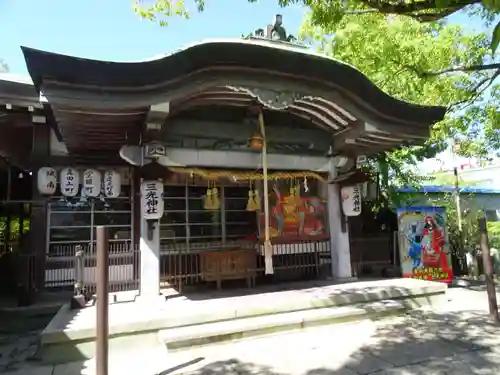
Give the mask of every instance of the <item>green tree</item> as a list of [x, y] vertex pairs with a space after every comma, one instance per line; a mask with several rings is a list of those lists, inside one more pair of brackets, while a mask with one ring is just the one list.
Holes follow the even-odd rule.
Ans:
[[[481, 61], [492, 58], [487, 35], [480, 33], [468, 33], [458, 26], [438, 22], [422, 23], [407, 17], [389, 16], [373, 13], [361, 17], [353, 15], [343, 17], [332, 29], [315, 26], [312, 15], [301, 25], [301, 38], [323, 53], [355, 66], [383, 90], [394, 97], [413, 103], [445, 106], [449, 109], [445, 120], [433, 126], [430, 140], [422, 147], [404, 147], [389, 153], [381, 153], [372, 164], [372, 171], [377, 167], [382, 194], [395, 205], [401, 204], [395, 190], [402, 185], [418, 185], [424, 181], [417, 170], [418, 163], [425, 158], [432, 157], [453, 143], [459, 144], [462, 155], [484, 155], [500, 145], [497, 139], [500, 128], [497, 111], [499, 95], [497, 86], [491, 89], [491, 85], [495, 78], [491, 71], [456, 72], [445, 72], [449, 66], [465, 64], [471, 61]], [[425, 74], [432, 71], [444, 74]]]
[[[397, 2], [390, 0], [277, 0], [278, 5], [282, 7], [293, 4], [302, 4], [312, 9], [311, 20], [315, 25], [329, 28], [333, 27], [346, 16], [357, 15], [362, 17], [376, 13], [387, 15], [403, 15], [416, 20], [425, 22], [441, 20], [459, 11], [465, 11], [470, 16], [480, 17], [487, 26], [493, 25], [495, 18], [500, 12], [500, 0], [409, 0]], [[169, 17], [178, 16], [189, 18], [190, 14], [184, 0], [132, 0], [134, 10], [142, 17], [158, 22], [163, 25], [167, 25]], [[491, 47], [494, 54], [500, 42], [500, 22], [491, 30]], [[482, 64], [467, 64], [466, 66], [481, 70], [485, 68], [499, 70], [500, 64]], [[193, 0], [192, 4], [199, 13], [205, 9], [205, 0]], [[259, 0], [246, 0], [253, 3]]]

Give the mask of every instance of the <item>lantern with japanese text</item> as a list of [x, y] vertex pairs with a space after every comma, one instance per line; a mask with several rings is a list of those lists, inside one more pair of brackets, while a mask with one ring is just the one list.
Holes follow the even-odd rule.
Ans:
[[82, 195], [90, 197], [99, 197], [101, 190], [101, 174], [98, 170], [92, 169], [88, 169], [83, 172], [83, 193]]
[[45, 195], [52, 195], [55, 193], [57, 185], [57, 173], [55, 169], [50, 167], [43, 167], [38, 170], [37, 177], [37, 187], [40, 194]]
[[146, 180], [142, 182], [141, 189], [141, 200], [142, 212], [144, 219], [149, 220], [158, 220], [163, 216], [164, 208], [163, 193], [164, 189], [162, 181]]
[[71, 167], [67, 167], [62, 170], [60, 174], [60, 186], [62, 195], [68, 197], [74, 197], [78, 194], [79, 188], [79, 171]]
[[114, 170], [105, 170], [103, 181], [104, 179], [104, 193], [107, 198], [116, 198], [120, 196], [121, 190], [121, 178], [120, 173]]
[[346, 216], [356, 216], [360, 215], [362, 207], [362, 192], [359, 185], [348, 186], [342, 187], [341, 191], [342, 205], [342, 210]]

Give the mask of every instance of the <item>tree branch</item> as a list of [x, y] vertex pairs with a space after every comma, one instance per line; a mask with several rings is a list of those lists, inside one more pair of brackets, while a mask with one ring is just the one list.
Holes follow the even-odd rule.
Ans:
[[[407, 3], [403, 2], [393, 3], [389, 1], [371, 0], [361, 0], [367, 7], [377, 9], [380, 13], [406, 15], [416, 18], [420, 16], [424, 20], [435, 20], [446, 16], [469, 5], [480, 3], [480, 0], [449, 0], [449, 3], [443, 7], [438, 0], [431, 0], [415, 1]], [[420, 13], [430, 10], [433, 11], [433, 16], [438, 18], [432, 18], [432, 13], [428, 15]]]
[[500, 63], [494, 63], [490, 64], [483, 64], [451, 68], [429, 72], [421, 71], [417, 68], [411, 68], [415, 71], [422, 77], [427, 77], [436, 76], [448, 73], [457, 72], [467, 72], [482, 71], [500, 69]]

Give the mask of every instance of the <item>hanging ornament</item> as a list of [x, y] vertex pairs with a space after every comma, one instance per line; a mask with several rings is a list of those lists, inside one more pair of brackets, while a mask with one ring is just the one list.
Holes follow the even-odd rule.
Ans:
[[362, 208], [361, 203], [362, 205], [362, 197], [361, 190], [358, 185], [353, 185], [351, 186], [345, 186], [341, 188], [342, 210], [346, 216], [356, 216], [360, 215]]
[[[212, 190], [212, 210], [219, 210], [220, 208], [220, 202], [218, 194], [218, 189], [215, 187]], [[215, 185], [215, 183], [213, 184]]]
[[83, 183], [82, 196], [94, 197], [94, 198], [99, 196], [101, 191], [101, 174], [98, 170], [92, 169], [88, 169], [83, 172]]
[[248, 192], [248, 199], [246, 209], [248, 211], [254, 211], [254, 195], [251, 185], [250, 188]]
[[70, 167], [66, 167], [61, 171], [60, 180], [61, 192], [63, 196], [70, 197], [74, 197], [78, 194], [79, 188], [79, 172], [75, 169]]
[[212, 191], [210, 187], [210, 184], [208, 184], [206, 194], [203, 200], [203, 208], [206, 210], [212, 210], [213, 204]]
[[308, 177], [304, 176], [303, 184], [304, 190], [307, 194], [309, 191], [309, 190], [307, 178]]
[[261, 202], [259, 192], [256, 188], [253, 195], [254, 195], [253, 199], [254, 203], [255, 211], [260, 211], [261, 209]]
[[121, 174], [114, 170], [107, 170], [104, 174], [104, 193], [107, 198], [119, 198], [121, 191]]
[[38, 170], [37, 177], [37, 185], [39, 193], [43, 195], [52, 195], [55, 193], [57, 185], [57, 174], [55, 169], [48, 167], [43, 167]]

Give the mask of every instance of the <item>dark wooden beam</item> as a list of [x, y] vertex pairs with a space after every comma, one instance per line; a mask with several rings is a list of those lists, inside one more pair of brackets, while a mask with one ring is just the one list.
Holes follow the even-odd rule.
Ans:
[[[255, 124], [243, 122], [226, 122], [190, 120], [175, 120], [166, 124], [162, 135], [166, 141], [169, 137], [181, 138], [182, 137], [187, 138], [212, 139], [216, 138], [225, 139], [230, 139], [234, 141], [247, 141], [257, 129]], [[266, 127], [266, 134], [268, 141], [273, 143], [294, 144], [309, 144], [316, 149], [324, 150], [328, 150], [331, 143], [331, 134], [323, 130], [314, 128], [308, 129], [294, 128], [292, 123], [290, 126], [279, 126], [269, 123]]]

